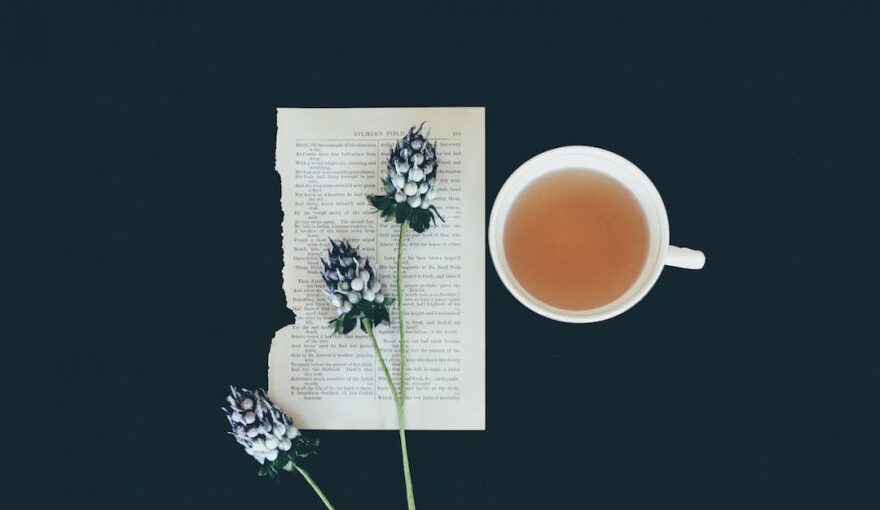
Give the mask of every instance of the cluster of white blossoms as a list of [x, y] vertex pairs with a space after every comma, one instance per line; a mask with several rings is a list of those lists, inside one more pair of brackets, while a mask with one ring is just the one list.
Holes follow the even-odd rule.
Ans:
[[329, 301], [337, 310], [341, 314], [351, 311], [353, 307], [363, 300], [377, 304], [383, 304], [386, 298], [383, 292], [384, 288], [368, 259], [359, 255], [358, 250], [354, 248], [346, 241], [339, 241], [330, 239], [331, 246], [326, 259], [322, 260], [323, 268], [321, 275], [326, 285], [325, 292]]
[[252, 391], [231, 386], [227, 400], [229, 407], [224, 409], [231, 427], [231, 433], [239, 444], [244, 446], [245, 451], [261, 464], [267, 461], [272, 462], [278, 458], [280, 452], [289, 451], [293, 445], [293, 440], [300, 435], [299, 430], [293, 426], [291, 418], [269, 400], [263, 390]]
[[394, 196], [395, 202], [400, 203], [406, 202], [412, 208], [428, 209], [436, 195], [434, 187], [438, 163], [434, 146], [421, 133], [421, 126], [417, 130], [411, 127], [408, 134], [401, 138], [391, 150], [391, 154], [387, 166], [387, 176], [384, 180], [387, 194]]

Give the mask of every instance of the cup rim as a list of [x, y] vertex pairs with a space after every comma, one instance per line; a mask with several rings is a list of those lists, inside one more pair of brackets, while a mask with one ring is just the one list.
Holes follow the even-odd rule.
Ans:
[[[523, 163], [509, 175], [496, 196], [492, 207], [487, 234], [490, 253], [496, 272], [507, 290], [523, 305], [540, 315], [558, 321], [570, 323], [591, 323], [610, 319], [630, 309], [648, 293], [657, 281], [665, 265], [666, 254], [669, 246], [669, 229], [667, 212], [661, 197], [653, 183], [642, 170], [626, 158], [608, 150], [590, 146], [575, 145], [555, 148], [539, 153]], [[648, 249], [659, 251], [654, 258], [654, 264], [647, 278], [640, 276], [641, 286], [625, 300], [618, 303], [613, 302], [598, 308], [585, 310], [567, 310], [551, 306], [526, 293], [506, 269], [506, 259], [501, 259], [503, 248], [498, 242], [503, 235], [504, 224], [514, 199], [507, 200], [513, 188], [524, 175], [526, 180], [517, 192], [516, 196], [537, 178], [559, 169], [547, 169], [540, 166], [544, 161], [560, 156], [584, 156], [597, 157], [611, 162], [623, 172], [628, 172], [638, 180], [652, 203], [649, 211], [644, 200], [638, 200], [646, 215], [653, 213], [659, 224], [659, 235], [656, 242]], [[508, 204], [503, 212], [499, 210], [502, 203]], [[632, 186], [624, 185], [632, 191]], [[531, 172], [537, 175], [525, 175]]]

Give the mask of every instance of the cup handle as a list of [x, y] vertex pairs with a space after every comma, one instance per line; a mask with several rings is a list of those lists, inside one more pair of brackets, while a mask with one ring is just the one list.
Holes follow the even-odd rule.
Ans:
[[692, 249], [673, 246], [669, 245], [665, 262], [666, 265], [686, 269], [703, 269], [706, 259], [702, 251]]

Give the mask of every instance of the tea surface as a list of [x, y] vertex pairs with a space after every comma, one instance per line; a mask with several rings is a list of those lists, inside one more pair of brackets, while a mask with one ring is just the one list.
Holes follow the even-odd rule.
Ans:
[[647, 257], [649, 232], [645, 215], [635, 196], [617, 181], [597, 172], [581, 170], [561, 170], [540, 178], [523, 190], [514, 202], [504, 227], [504, 249], [511, 271], [522, 287], [534, 297], [547, 304], [569, 310], [588, 310], [610, 303], [626, 292], [639, 276]]

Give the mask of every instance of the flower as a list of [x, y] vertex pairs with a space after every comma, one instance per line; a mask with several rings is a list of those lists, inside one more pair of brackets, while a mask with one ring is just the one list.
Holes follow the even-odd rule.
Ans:
[[362, 256], [346, 241], [330, 239], [330, 247], [327, 258], [322, 260], [323, 268], [321, 275], [325, 283], [325, 293], [329, 302], [334, 306], [340, 315], [330, 322], [334, 327], [334, 332], [346, 334], [351, 331], [360, 318], [368, 318], [374, 325], [389, 321], [387, 306], [392, 303], [393, 299], [385, 295], [386, 288], [381, 282], [374, 269], [367, 258]]
[[392, 147], [387, 165], [387, 176], [382, 180], [387, 194], [383, 196], [369, 195], [368, 200], [382, 215], [387, 220], [395, 219], [397, 223], [402, 224], [407, 221], [418, 232], [424, 232], [435, 220], [435, 214], [442, 219], [432, 202], [436, 196], [435, 186], [437, 175], [438, 161], [435, 148], [422, 133], [423, 122], [417, 129], [413, 126], [405, 136]]
[[264, 390], [260, 389], [254, 391], [230, 386], [230, 394], [227, 398], [229, 408], [223, 408], [231, 428], [230, 434], [243, 446], [246, 452], [257, 460], [262, 466], [259, 472], [262, 475], [276, 476], [279, 469], [292, 471], [298, 460], [314, 454], [318, 443], [317, 439], [303, 438], [290, 417], [268, 399]]

